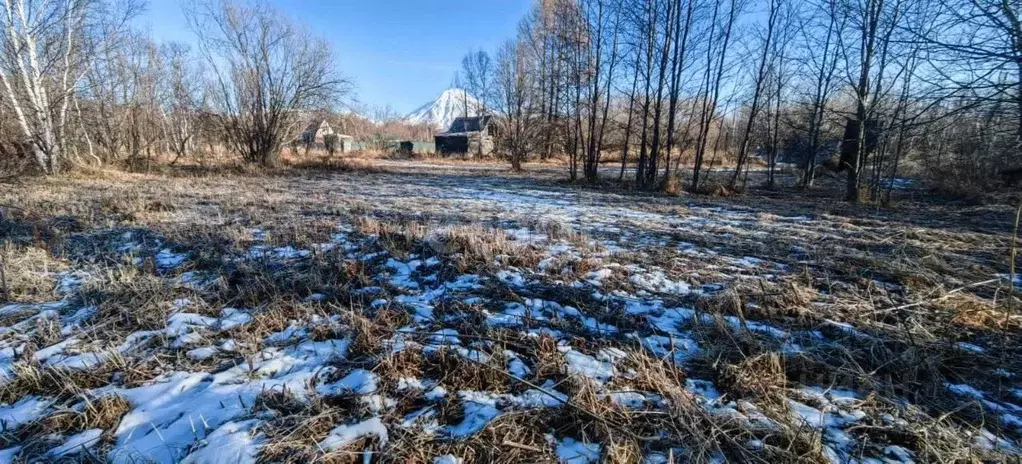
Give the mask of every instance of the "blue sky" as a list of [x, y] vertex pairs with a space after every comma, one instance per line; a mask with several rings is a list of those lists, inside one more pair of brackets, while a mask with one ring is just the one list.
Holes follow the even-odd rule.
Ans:
[[[356, 83], [358, 100], [369, 105], [390, 105], [399, 115], [409, 112], [433, 98], [449, 86], [464, 54], [480, 47], [491, 52], [502, 42], [514, 36], [518, 23], [530, 8], [531, 0], [269, 0], [280, 10], [288, 13], [333, 44], [341, 71]], [[141, 27], [149, 29], [156, 40], [193, 41], [178, 0], [149, 0], [148, 11], [137, 21]]]

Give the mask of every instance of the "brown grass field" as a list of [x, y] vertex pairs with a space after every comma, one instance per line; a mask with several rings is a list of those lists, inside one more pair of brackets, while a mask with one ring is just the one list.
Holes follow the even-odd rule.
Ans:
[[816, 193], [757, 189], [732, 197], [650, 195], [606, 186], [586, 188], [566, 183], [557, 164], [532, 165], [515, 174], [498, 164], [365, 160], [319, 168], [294, 166], [277, 170], [165, 168], [139, 175], [105, 170], [48, 178], [32, 178], [0, 185], [0, 462], [369, 462], [823, 462], [1017, 462], [1022, 439], [1022, 309], [1010, 280], [1014, 207], [1002, 203], [970, 204], [935, 198], [924, 190], [898, 191], [890, 208], [841, 204], [837, 180], [824, 179]]

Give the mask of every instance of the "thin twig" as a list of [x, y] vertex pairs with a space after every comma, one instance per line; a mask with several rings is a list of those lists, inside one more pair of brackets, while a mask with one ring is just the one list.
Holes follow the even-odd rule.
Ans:
[[996, 279], [991, 279], [970, 284], [956, 288], [936, 298], [928, 298], [908, 304], [890, 308], [875, 310], [866, 314], [873, 315], [887, 313], [911, 308], [923, 305], [923, 304], [939, 302], [944, 300], [956, 294], [972, 288], [988, 285], [1001, 282], [1000, 278]]
[[542, 454], [543, 450], [532, 446], [522, 444], [506, 439], [502, 443], [502, 445], [527, 451], [530, 451]]

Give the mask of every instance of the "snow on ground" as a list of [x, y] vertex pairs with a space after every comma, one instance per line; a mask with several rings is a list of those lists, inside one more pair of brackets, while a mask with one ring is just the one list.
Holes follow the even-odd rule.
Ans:
[[561, 462], [569, 464], [585, 464], [598, 462], [600, 458], [600, 446], [596, 444], [581, 443], [571, 438], [566, 438], [557, 444], [557, 457]]
[[[250, 248], [225, 259], [225, 266], [262, 265], [282, 273], [326, 253], [369, 272], [344, 298], [317, 292], [302, 298], [304, 304], [365, 302], [366, 311], [400, 310], [410, 315], [408, 324], [382, 338], [385, 353], [415, 352], [430, 360], [453, 355], [466, 365], [494, 370], [516, 387], [506, 391], [451, 390], [440, 384], [451, 379], [405, 376], [391, 389], [377, 366], [346, 367], [357, 332], [342, 329], [324, 337], [319, 328], [347, 323], [330, 309], [308, 320], [289, 320], [255, 339], [239, 337], [265, 322], [268, 308], [206, 307], [195, 303], [217, 287], [211, 269], [194, 269], [195, 254], [185, 247], [165, 244], [147, 248], [126, 234], [115, 248], [129, 258], [149, 254], [158, 276], [174, 289], [187, 280], [190, 297], [172, 299], [163, 327], [136, 330], [107, 343], [97, 309], [83, 304], [74, 295], [87, 271], [60, 284], [64, 300], [41, 304], [9, 304], [0, 308], [5, 325], [0, 331], [0, 368], [5, 382], [14, 382], [27, 352], [39, 367], [92, 371], [119, 367], [127, 361], [174, 355], [187, 360], [141, 382], [125, 386], [114, 374], [111, 384], [89, 389], [72, 399], [32, 394], [0, 407], [3, 430], [16, 430], [85, 400], [118, 395], [131, 405], [113, 430], [86, 429], [60, 438], [46, 454], [51, 458], [70, 456], [102, 445], [112, 462], [255, 462], [269, 443], [274, 414], [256, 407], [267, 392], [286, 392], [304, 403], [319, 398], [345, 399], [360, 411], [335, 424], [315, 446], [325, 454], [359, 444], [367, 454], [382, 449], [409, 430], [445, 443], [470, 440], [500, 419], [524, 412], [578, 408], [565, 390], [565, 377], [587, 382], [601, 400], [630, 410], [669, 414], [671, 399], [631, 385], [639, 375], [627, 349], [637, 349], [678, 368], [695, 370], [710, 348], [694, 331], [719, 326], [722, 337], [758, 336], [787, 354], [871, 336], [842, 321], [825, 324], [842, 336], [829, 338], [816, 329], [696, 311], [693, 299], [722, 292], [747, 278], [772, 281], [791, 272], [789, 265], [724, 247], [696, 245], [677, 238], [702, 235], [725, 241], [733, 234], [754, 234], [763, 227], [827, 236], [827, 226], [805, 216], [774, 217], [768, 227], [756, 212], [686, 204], [682, 214], [659, 213], [626, 206], [623, 201], [589, 202], [587, 196], [560, 191], [478, 185], [425, 191], [417, 201], [436, 201], [452, 211], [477, 215], [514, 243], [530, 247], [540, 255], [535, 265], [510, 264], [512, 257], [494, 255], [484, 267], [462, 270], [438, 254], [393, 254], [379, 236], [357, 234], [350, 223], [338, 222], [330, 243], [271, 245], [263, 228], [252, 229]], [[725, 418], [750, 430], [769, 431], [747, 443], [748, 453], [765, 449], [763, 439], [786, 426], [813, 431], [830, 461], [914, 462], [917, 453], [894, 443], [877, 450], [856, 429], [886, 420], [865, 406], [868, 393], [813, 384], [788, 385], [781, 416], [750, 400], [733, 397], [711, 379], [692, 375], [680, 386], [709, 418]], [[963, 401], [981, 403], [1003, 429], [975, 429], [977, 446], [1017, 452], [1018, 443], [1003, 431], [1022, 428], [1022, 406], [965, 383], [947, 383], [947, 392]], [[540, 378], [540, 360], [464, 331], [467, 324], [479, 330], [509, 330], [522, 340], [553, 340], [560, 378]], [[548, 448], [561, 463], [600, 462], [607, 446], [570, 430], [542, 430]], [[60, 329], [50, 344], [26, 350], [49, 323]], [[650, 463], [667, 459], [660, 445], [642, 450]], [[0, 453], [0, 461], [20, 455], [22, 444], [14, 441]], [[962, 341], [957, 350], [982, 355], [985, 347]], [[462, 463], [461, 456], [435, 455], [436, 463]], [[549, 287], [577, 296], [557, 301]], [[668, 261], [650, 257], [666, 249], [672, 251]], [[402, 406], [409, 396], [417, 398], [413, 410]], [[552, 223], [581, 236], [550, 230]]]

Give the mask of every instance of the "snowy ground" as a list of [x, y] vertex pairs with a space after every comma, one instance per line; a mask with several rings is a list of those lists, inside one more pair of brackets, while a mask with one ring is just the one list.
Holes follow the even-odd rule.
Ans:
[[[960, 287], [1005, 272], [974, 244], [998, 242], [1002, 237], [904, 217], [848, 216], [765, 201], [715, 202], [574, 189], [529, 179], [457, 175], [354, 173], [271, 178], [172, 179], [152, 177], [39, 184], [2, 200], [40, 217], [49, 234], [22, 234], [31, 217], [15, 216], [3, 237], [59, 247], [61, 270], [30, 269], [52, 283], [52, 301], [23, 299], [0, 306], [1, 462], [73, 459], [119, 462], [391, 461], [408, 462], [595, 462], [748, 461], [915, 462], [1017, 458], [1022, 434], [1022, 384], [1017, 337], [1018, 317], [1003, 317], [986, 287], [935, 297], [935, 289]], [[44, 190], [62, 201], [42, 200]]]

